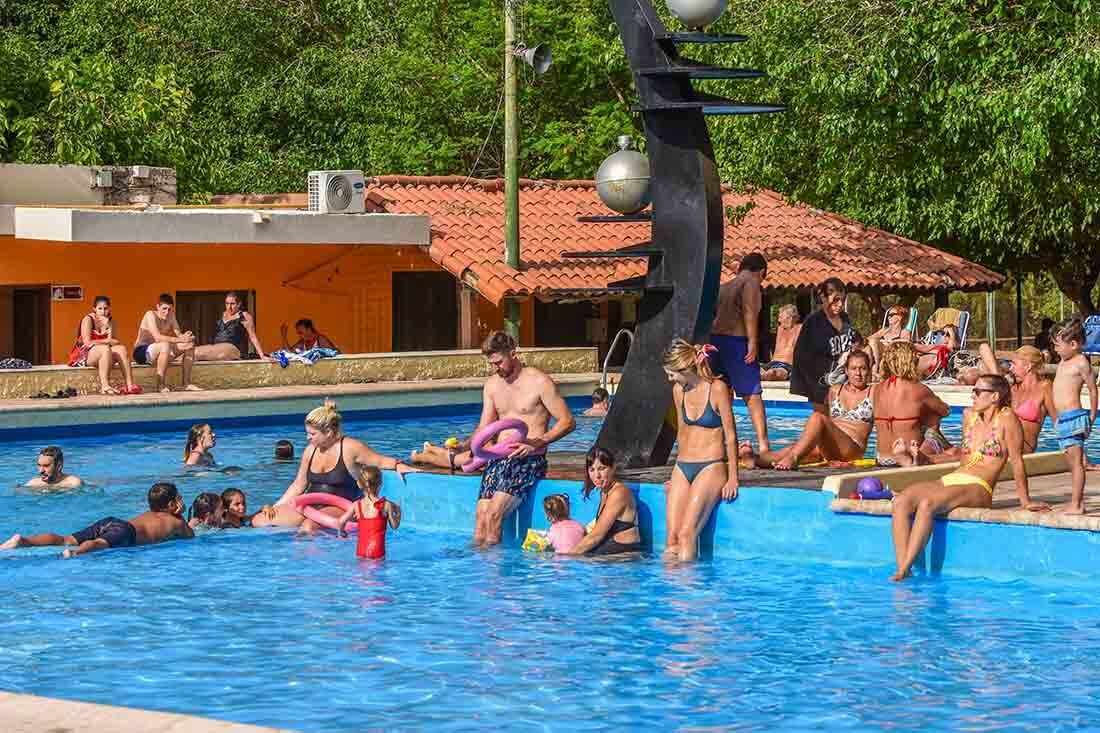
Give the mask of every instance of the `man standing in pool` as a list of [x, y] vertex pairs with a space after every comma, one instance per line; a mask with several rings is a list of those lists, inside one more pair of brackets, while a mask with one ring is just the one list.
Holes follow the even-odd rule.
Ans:
[[56, 446], [47, 446], [41, 450], [37, 458], [38, 477], [27, 482], [26, 486], [32, 488], [59, 489], [80, 488], [84, 483], [78, 476], [64, 473], [64, 458], [62, 449]]
[[[575, 420], [552, 378], [537, 368], [524, 365], [516, 355], [516, 343], [509, 335], [495, 330], [482, 344], [482, 351], [493, 371], [483, 390], [483, 408], [478, 430], [500, 419], [518, 419], [525, 423], [528, 430], [526, 438], [515, 445], [508, 457], [490, 461], [484, 469], [477, 505], [474, 541], [476, 545], [487, 547], [500, 543], [503, 520], [516, 510], [547, 471], [545, 452], [548, 446], [574, 430]], [[513, 443], [506, 430], [496, 438], [498, 446]], [[555, 424], [550, 427], [551, 417]]]

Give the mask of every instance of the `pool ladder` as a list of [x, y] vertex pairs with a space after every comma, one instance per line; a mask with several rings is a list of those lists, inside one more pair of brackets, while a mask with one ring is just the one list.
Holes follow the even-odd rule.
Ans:
[[634, 338], [632, 331], [624, 328], [619, 330], [613, 339], [604, 360], [600, 382], [600, 386], [611, 394], [615, 391], [609, 388], [608, 375], [610, 359], [621, 337], [625, 336], [628, 337], [628, 350], [632, 346]]

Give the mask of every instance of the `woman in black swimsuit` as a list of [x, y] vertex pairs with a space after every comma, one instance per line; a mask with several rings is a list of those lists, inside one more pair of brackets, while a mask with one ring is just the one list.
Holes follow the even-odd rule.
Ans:
[[[300, 495], [311, 493], [330, 493], [351, 501], [357, 500], [361, 495], [357, 483], [361, 467], [368, 466], [397, 471], [399, 477], [417, 470], [398, 460], [378, 453], [361, 441], [344, 435], [342, 431], [342, 419], [333, 401], [326, 401], [322, 406], [314, 409], [306, 416], [305, 425], [309, 446], [304, 450], [296, 477], [274, 506], [264, 506], [252, 521], [253, 527], [270, 526], [298, 527], [304, 531], [315, 531], [319, 526], [306, 518], [292, 506], [291, 500]], [[337, 507], [317, 507], [324, 512], [337, 517], [343, 512]]]
[[247, 353], [247, 342], [251, 342], [261, 360], [266, 356], [256, 333], [254, 320], [248, 312], [241, 309], [241, 298], [236, 292], [228, 292], [225, 297], [225, 310], [222, 317], [215, 325], [216, 329], [212, 344], [199, 346], [194, 349], [194, 360], [199, 361], [228, 361], [241, 359]]
[[637, 506], [632, 492], [623, 484], [616, 479], [614, 454], [602, 447], [593, 447], [586, 456], [587, 477], [583, 491], [587, 500], [595, 487], [600, 490], [600, 502], [594, 527], [568, 554], [598, 556], [633, 554], [643, 551], [639, 530]]

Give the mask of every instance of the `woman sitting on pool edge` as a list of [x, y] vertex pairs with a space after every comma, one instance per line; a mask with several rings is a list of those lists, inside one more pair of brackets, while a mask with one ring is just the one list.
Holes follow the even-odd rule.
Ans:
[[871, 387], [869, 381], [871, 370], [870, 356], [865, 351], [851, 351], [846, 358], [844, 369], [847, 378], [845, 384], [831, 386], [828, 395], [828, 413], [812, 411], [802, 432], [795, 442], [779, 450], [762, 453], [754, 459], [757, 467], [770, 467], [780, 470], [795, 470], [800, 462], [839, 461], [850, 461], [863, 458], [872, 428], [874, 410]]
[[[418, 470], [401, 461], [378, 453], [361, 441], [344, 435], [342, 431], [342, 419], [333, 401], [327, 399], [323, 405], [314, 409], [306, 416], [305, 426], [309, 447], [303, 450], [299, 468], [295, 478], [275, 505], [263, 507], [252, 519], [253, 527], [272, 526], [295, 527], [308, 532], [314, 531], [320, 526], [305, 518], [291, 503], [294, 498], [307, 493], [330, 493], [350, 501], [357, 501], [361, 496], [358, 481], [362, 465], [397, 471], [399, 476]], [[334, 517], [340, 516], [342, 510], [329, 506], [320, 506], [319, 510]]]
[[719, 500], [732, 501], [738, 496], [737, 454], [738, 446], [729, 388], [711, 372], [708, 361], [709, 345], [694, 345], [676, 338], [666, 352], [663, 365], [672, 387], [674, 407], [678, 420], [677, 442], [678, 455], [666, 493], [666, 525], [667, 541], [665, 557], [689, 561], [698, 557], [698, 538]]
[[992, 506], [993, 489], [1006, 462], [1010, 462], [1021, 507], [1030, 511], [1044, 511], [1050, 506], [1031, 500], [1022, 451], [1023, 441], [1020, 421], [1008, 406], [1011, 400], [1010, 386], [1002, 375], [987, 374], [980, 377], [973, 391], [972, 407], [963, 412], [962, 461], [958, 469], [934, 481], [920, 482], [907, 487], [892, 499], [892, 528], [897, 570], [891, 579], [898, 582], [910, 576], [912, 565], [922, 553], [931, 533], [936, 514], [945, 514], [958, 507], [988, 508]]
[[216, 322], [213, 342], [208, 345], [196, 346], [193, 351], [195, 361], [227, 361], [243, 359], [246, 355], [248, 342], [252, 344], [261, 360], [266, 358], [264, 351], [255, 330], [255, 322], [251, 314], [242, 309], [240, 295], [232, 291], [225, 295], [225, 309], [221, 319]]
[[[120, 394], [142, 394], [142, 388], [134, 384], [129, 353], [125, 346], [115, 337], [110, 298], [100, 294], [94, 298], [93, 310], [84, 316], [78, 325], [76, 342], [69, 356], [68, 366], [98, 368], [101, 394], [113, 395]], [[117, 362], [126, 384], [123, 389], [117, 390], [110, 385], [109, 376], [112, 365]]]
[[586, 477], [583, 490], [584, 498], [588, 499], [594, 488], [600, 491], [600, 499], [594, 526], [573, 548], [561, 554], [600, 556], [618, 555], [639, 553], [643, 549], [638, 524], [638, 512], [633, 492], [616, 479], [615, 456], [606, 449], [598, 446], [590, 449], [586, 456]]

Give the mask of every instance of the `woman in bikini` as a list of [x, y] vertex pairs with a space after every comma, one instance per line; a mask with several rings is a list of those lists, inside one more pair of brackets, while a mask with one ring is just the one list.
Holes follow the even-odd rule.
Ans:
[[884, 347], [880, 366], [882, 381], [874, 386], [872, 398], [875, 406], [875, 422], [877, 450], [876, 464], [883, 467], [896, 467], [913, 463], [909, 450], [911, 444], [920, 445], [923, 439], [927, 453], [944, 452], [948, 447], [939, 430], [940, 420], [950, 414], [950, 407], [919, 380], [918, 353], [910, 342], [896, 342]]
[[266, 359], [265, 354], [255, 330], [255, 322], [251, 314], [241, 308], [241, 297], [235, 292], [228, 292], [225, 297], [225, 309], [221, 319], [215, 323], [215, 333], [212, 344], [194, 347], [194, 361], [228, 361], [242, 359], [247, 351], [247, 341], [251, 343], [260, 359]]
[[754, 458], [756, 466], [781, 470], [796, 469], [800, 462], [849, 461], [863, 457], [872, 428], [874, 407], [869, 379], [871, 368], [869, 355], [863, 351], [851, 351], [846, 359], [844, 368], [847, 378], [846, 383], [832, 386], [828, 394], [828, 413], [812, 411], [803, 430], [796, 442], [777, 451], [764, 452]]
[[[76, 342], [67, 362], [70, 367], [89, 367], [98, 368], [101, 394], [142, 394], [141, 386], [134, 385], [128, 349], [114, 336], [114, 324], [111, 315], [111, 303], [107, 296], [100, 295], [95, 297], [93, 310], [82, 318], [78, 328]], [[109, 377], [112, 365], [117, 362], [125, 380], [125, 387], [120, 390], [111, 387]]]
[[992, 506], [993, 488], [1007, 462], [1011, 462], [1012, 471], [1021, 508], [1031, 511], [1049, 510], [1049, 505], [1031, 500], [1022, 454], [1023, 438], [1020, 422], [1008, 406], [1011, 400], [1010, 387], [1004, 377], [994, 374], [981, 376], [973, 390], [973, 406], [964, 412], [963, 425], [962, 461], [957, 469], [937, 480], [913, 484], [894, 497], [892, 507], [892, 527], [897, 569], [891, 580], [900, 581], [910, 576], [912, 565], [922, 553], [931, 533], [936, 514], [945, 514], [958, 507], [988, 508]]
[[1011, 404], [1013, 410], [1022, 423], [1024, 448], [1025, 455], [1036, 451], [1039, 434], [1048, 415], [1054, 420], [1057, 414], [1054, 402], [1051, 382], [1039, 376], [1046, 361], [1041, 351], [1034, 346], [1023, 346], [1016, 350], [1007, 369], [1003, 369], [989, 345], [983, 343], [979, 350], [983, 365], [988, 373], [1001, 374], [1007, 378], [1011, 385]]
[[[315, 531], [319, 525], [306, 519], [290, 502], [299, 495], [313, 493], [327, 493], [339, 496], [349, 501], [356, 501], [362, 496], [358, 482], [362, 466], [373, 466], [383, 469], [396, 471], [400, 477], [417, 470], [398, 460], [378, 453], [361, 441], [344, 435], [342, 431], [342, 419], [333, 401], [326, 401], [323, 405], [312, 410], [305, 419], [305, 428], [309, 445], [313, 448], [304, 450], [296, 477], [275, 505], [262, 507], [252, 521], [253, 527], [272, 526], [297, 527], [304, 531]], [[319, 506], [318, 510], [338, 518], [343, 511], [335, 507]]]
[[[666, 493], [667, 543], [665, 557], [687, 561], [696, 559], [698, 552], [698, 537], [719, 500], [731, 501], [738, 495], [737, 454], [737, 438], [729, 389], [710, 369], [707, 358], [713, 347], [708, 345], [694, 345], [677, 338], [666, 352], [663, 365], [669, 380], [673, 385], [673, 400], [678, 421], [677, 442], [678, 455]], [[733, 460], [727, 465], [727, 456]]]
[[567, 554], [596, 556], [633, 555], [642, 551], [642, 544], [638, 524], [638, 513], [635, 498], [630, 489], [616, 479], [615, 456], [603, 447], [592, 447], [586, 457], [586, 479], [583, 492], [586, 501], [594, 489], [599, 489], [600, 501], [593, 528]]

